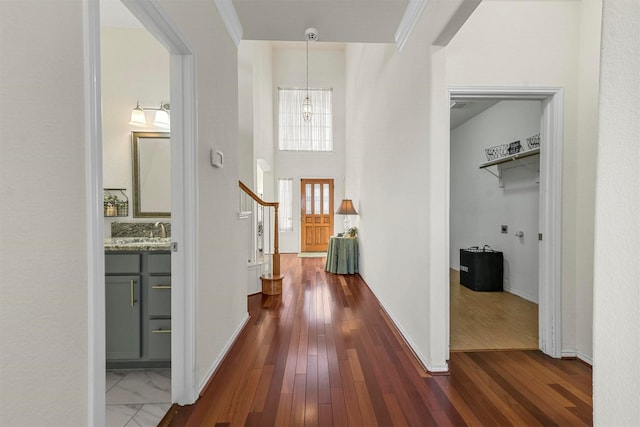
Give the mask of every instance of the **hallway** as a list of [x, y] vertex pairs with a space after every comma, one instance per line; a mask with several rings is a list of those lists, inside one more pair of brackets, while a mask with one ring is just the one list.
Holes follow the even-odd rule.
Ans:
[[335, 275], [324, 272], [324, 258], [299, 258], [295, 255], [283, 255], [282, 267], [285, 277], [282, 296], [268, 297], [260, 294], [249, 297], [249, 311], [251, 319], [195, 405], [177, 409], [177, 415], [167, 415], [162, 425], [183, 426], [297, 425], [343, 426], [406, 425], [416, 426], [439, 425], [552, 425], [575, 426], [592, 424], [591, 370], [578, 362], [551, 359], [536, 351], [452, 353], [450, 364], [451, 375], [431, 376], [424, 371], [359, 275]]

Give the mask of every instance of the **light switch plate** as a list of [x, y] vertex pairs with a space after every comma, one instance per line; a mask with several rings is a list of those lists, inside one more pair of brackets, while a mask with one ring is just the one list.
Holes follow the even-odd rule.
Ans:
[[216, 151], [218, 150], [211, 149], [210, 154], [210, 159], [212, 166], [216, 167], [217, 168], [223, 168], [224, 164], [224, 154], [220, 151]]

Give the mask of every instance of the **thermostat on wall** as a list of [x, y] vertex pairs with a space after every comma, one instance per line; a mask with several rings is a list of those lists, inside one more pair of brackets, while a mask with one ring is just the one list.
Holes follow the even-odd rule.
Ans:
[[223, 168], [224, 162], [224, 154], [220, 151], [216, 151], [218, 150], [211, 149], [210, 154], [210, 159], [212, 166], [219, 168]]

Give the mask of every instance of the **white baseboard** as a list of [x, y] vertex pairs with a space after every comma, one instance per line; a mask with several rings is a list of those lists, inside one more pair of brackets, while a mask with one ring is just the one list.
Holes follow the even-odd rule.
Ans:
[[585, 363], [591, 366], [593, 366], [593, 361], [592, 356], [587, 355], [579, 351], [575, 350], [562, 350], [561, 357], [564, 358], [576, 358]]
[[577, 358], [587, 364], [593, 367], [593, 361], [592, 357], [578, 351], [577, 354]]
[[235, 342], [237, 338], [245, 326], [248, 322], [250, 318], [248, 313], [240, 323], [227, 343], [219, 355], [213, 363], [207, 372], [199, 386], [198, 390], [198, 394], [201, 394], [211, 378], [215, 373], [220, 364], [224, 359], [231, 347]]
[[539, 304], [538, 297], [536, 296], [532, 296], [518, 290], [508, 287], [504, 286], [504, 291], [511, 293], [524, 299], [530, 302], [537, 304]]
[[449, 372], [449, 368], [447, 363], [445, 363], [441, 365], [434, 365], [430, 363], [422, 362], [425, 364], [425, 368], [431, 373], [447, 373]]
[[418, 359], [426, 370], [433, 373], [446, 373], [450, 371], [447, 363], [439, 364], [432, 364], [422, 353], [417, 350], [417, 346], [415, 343], [406, 332], [404, 328], [395, 320], [396, 318], [376, 296], [376, 299], [400, 334], [410, 348], [413, 353]]

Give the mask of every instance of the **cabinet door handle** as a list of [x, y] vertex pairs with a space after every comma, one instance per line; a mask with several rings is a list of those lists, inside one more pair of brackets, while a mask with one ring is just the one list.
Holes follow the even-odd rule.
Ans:
[[171, 329], [166, 330], [160, 329], [156, 329], [158, 330], [152, 330], [152, 333], [171, 333]]
[[151, 287], [153, 288], [151, 289], [171, 289], [171, 285], [155, 285]]
[[130, 282], [130, 301], [131, 307], [133, 307], [137, 301], [135, 298], [134, 288], [135, 282], [136, 281], [132, 279]]

